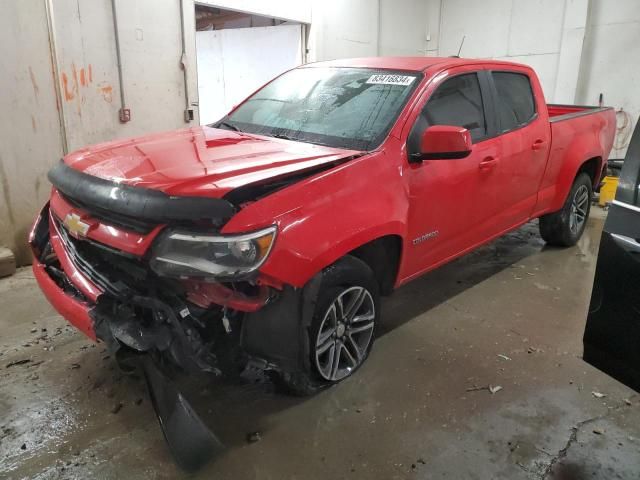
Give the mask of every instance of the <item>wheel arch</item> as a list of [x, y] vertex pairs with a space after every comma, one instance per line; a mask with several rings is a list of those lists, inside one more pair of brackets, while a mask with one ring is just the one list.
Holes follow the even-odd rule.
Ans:
[[583, 162], [579, 167], [574, 177], [574, 181], [581, 173], [586, 173], [591, 179], [593, 188], [595, 189], [599, 183], [602, 170], [603, 166], [603, 160], [601, 156], [596, 156], [588, 159]]
[[360, 259], [370, 267], [373, 272], [382, 294], [387, 295], [392, 292], [397, 278], [402, 250], [402, 239], [401, 235], [391, 234], [376, 238], [350, 251], [348, 254]]
[[555, 212], [559, 210], [564, 206], [572, 187], [580, 173], [586, 173], [591, 180], [593, 190], [595, 190], [599, 183], [603, 162], [603, 156], [598, 152], [591, 151], [583, 153], [579, 155], [569, 155], [565, 158], [563, 167], [556, 175], [555, 181], [544, 188], [539, 193], [539, 201], [538, 208], [534, 216], [539, 216]]

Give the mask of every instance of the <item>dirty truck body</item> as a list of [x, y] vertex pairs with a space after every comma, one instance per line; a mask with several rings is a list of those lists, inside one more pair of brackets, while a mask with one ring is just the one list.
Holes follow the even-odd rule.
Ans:
[[583, 231], [592, 191], [598, 185], [613, 141], [615, 114], [610, 108], [546, 105], [537, 75], [527, 66], [504, 62], [441, 58], [372, 58], [316, 63], [287, 72], [253, 94], [217, 124], [96, 145], [71, 153], [50, 172], [52, 196], [35, 223], [31, 236], [36, 280], [53, 306], [83, 333], [122, 352], [145, 352], [188, 371], [208, 371], [225, 374], [239, 371], [249, 362], [271, 371], [293, 392], [308, 394], [348, 376], [360, 366], [368, 354], [379, 319], [379, 298], [401, 285], [539, 216], [544, 240], [561, 246], [575, 243]]

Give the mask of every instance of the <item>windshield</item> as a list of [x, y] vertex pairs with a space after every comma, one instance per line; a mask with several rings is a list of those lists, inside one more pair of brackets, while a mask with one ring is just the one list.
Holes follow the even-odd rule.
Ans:
[[357, 68], [300, 68], [285, 73], [253, 95], [231, 114], [216, 123], [216, 127], [336, 147], [360, 150], [369, 150], [377, 147], [384, 139], [419, 80], [420, 74], [415, 72], [385, 71]]

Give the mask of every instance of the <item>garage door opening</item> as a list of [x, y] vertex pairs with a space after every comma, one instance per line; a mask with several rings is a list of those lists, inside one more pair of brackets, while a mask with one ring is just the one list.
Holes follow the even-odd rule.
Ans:
[[206, 6], [196, 5], [196, 40], [200, 123], [204, 125], [217, 121], [227, 113], [237, 104], [258, 88], [279, 74], [304, 62], [304, 24]]

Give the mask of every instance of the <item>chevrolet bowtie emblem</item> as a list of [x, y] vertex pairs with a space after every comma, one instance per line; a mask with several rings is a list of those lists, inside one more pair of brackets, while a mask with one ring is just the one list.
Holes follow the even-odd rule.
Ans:
[[80, 216], [74, 213], [68, 213], [63, 222], [68, 231], [76, 236], [86, 236], [89, 229], [90, 225], [86, 223], [81, 220]]

